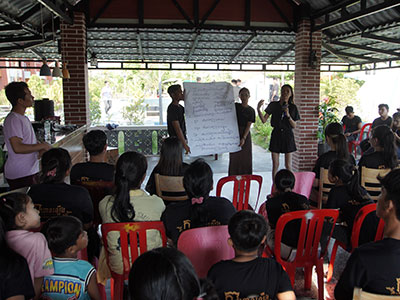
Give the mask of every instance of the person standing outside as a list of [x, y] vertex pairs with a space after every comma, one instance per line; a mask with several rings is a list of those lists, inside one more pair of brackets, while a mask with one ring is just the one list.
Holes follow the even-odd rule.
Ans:
[[348, 142], [353, 141], [358, 139], [358, 135], [361, 131], [362, 126], [362, 122], [360, 117], [354, 114], [354, 110], [352, 106], [347, 106], [345, 109], [346, 115], [342, 118], [341, 122], [345, 127], [345, 138], [346, 136]]
[[51, 145], [44, 143], [38, 143], [32, 126], [29, 118], [25, 116], [25, 112], [28, 107], [32, 107], [34, 102], [34, 98], [25, 82], [12, 82], [5, 87], [5, 93], [12, 106], [12, 109], [5, 119], [3, 133], [8, 152], [8, 158], [5, 164], [5, 178], [6, 178], [11, 190], [32, 185], [38, 183], [39, 165], [38, 157], [43, 153], [51, 148]]
[[104, 103], [105, 109], [105, 113], [108, 114], [112, 106], [112, 90], [109, 85], [109, 83], [108, 81], [104, 81], [105, 85], [102, 89], [101, 92], [101, 97]]
[[167, 112], [167, 121], [168, 133], [170, 137], [176, 136], [181, 142], [185, 150], [186, 154], [190, 153], [190, 148], [186, 141], [186, 127], [184, 113], [184, 107], [178, 103], [182, 100], [184, 101], [184, 97], [181, 86], [178, 84], [169, 86], [167, 91], [170, 96], [172, 101], [168, 107]]
[[264, 100], [260, 100], [257, 106], [258, 114], [262, 123], [265, 123], [272, 114], [271, 125], [273, 128], [270, 141], [269, 150], [271, 153], [273, 163], [272, 180], [274, 179], [279, 167], [279, 153], [285, 153], [285, 165], [286, 169], [291, 170], [292, 161], [292, 157], [291, 153], [297, 150], [294, 137], [293, 130], [296, 126], [296, 121], [300, 120], [300, 116], [296, 105], [295, 105], [293, 100], [294, 96], [292, 87], [286, 84], [281, 87], [281, 96], [279, 101], [274, 101], [270, 103], [265, 110], [265, 115], [261, 110], [262, 105], [264, 104]]
[[240, 138], [240, 143], [239, 145], [242, 149], [239, 151], [234, 153], [230, 153], [229, 160], [229, 168], [228, 175], [239, 175], [252, 174], [252, 144], [250, 130], [251, 124], [255, 122], [255, 112], [253, 108], [247, 104], [250, 97], [250, 91], [246, 88], [242, 88], [239, 93], [240, 98], [242, 103], [235, 103], [235, 107], [237, 118], [239, 132]]
[[278, 101], [279, 99], [279, 94], [278, 96], [279, 90], [279, 86], [277, 78], [274, 77], [273, 79], [273, 83], [271, 87], [270, 99], [270, 102], [274, 101]]

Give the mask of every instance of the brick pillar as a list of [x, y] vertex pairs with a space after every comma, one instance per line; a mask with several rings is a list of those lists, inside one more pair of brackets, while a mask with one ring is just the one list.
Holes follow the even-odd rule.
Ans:
[[297, 149], [293, 156], [293, 171], [309, 171], [313, 168], [317, 155], [317, 142], [316, 133], [318, 129], [318, 111], [317, 107], [320, 99], [320, 66], [321, 52], [322, 32], [313, 32], [312, 37], [312, 48], [316, 51], [317, 65], [314, 69], [309, 66], [310, 56], [310, 20], [303, 20], [299, 22], [298, 30], [296, 34], [295, 51], [295, 85], [294, 89], [295, 99], [295, 103], [298, 107], [301, 118], [297, 123], [296, 129], [294, 130]]
[[65, 123], [70, 123], [80, 125], [89, 124], [89, 100], [88, 77], [88, 71], [86, 49], [86, 30], [85, 17], [84, 13], [78, 12], [74, 12], [74, 24], [70, 25], [63, 22], [61, 24], [61, 43], [62, 61], [67, 63], [67, 68], [70, 74], [70, 79], [63, 79], [64, 111]]

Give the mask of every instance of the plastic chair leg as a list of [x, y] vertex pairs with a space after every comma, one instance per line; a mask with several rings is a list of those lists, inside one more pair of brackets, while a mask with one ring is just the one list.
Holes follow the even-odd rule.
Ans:
[[337, 241], [335, 241], [334, 246], [333, 245], [331, 256], [329, 262], [327, 277], [327, 282], [330, 282], [333, 276], [333, 272], [335, 259], [337, 251], [339, 245]]
[[324, 283], [323, 264], [323, 259], [322, 259], [317, 262], [316, 268], [318, 283], [318, 299], [320, 300], [324, 300]]
[[313, 267], [312, 266], [310, 267], [304, 267], [304, 289], [306, 290], [310, 290], [311, 288], [312, 275], [312, 271]]
[[114, 300], [114, 280], [112, 277], [110, 280], [110, 286], [111, 300]]
[[114, 279], [113, 291], [112, 296], [112, 300], [123, 300], [124, 282], [124, 280], [122, 279]]

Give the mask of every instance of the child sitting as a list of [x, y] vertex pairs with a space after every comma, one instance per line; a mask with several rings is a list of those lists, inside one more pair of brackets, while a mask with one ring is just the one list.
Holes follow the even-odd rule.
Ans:
[[[309, 200], [304, 196], [291, 191], [293, 190], [295, 183], [295, 176], [290, 170], [282, 169], [275, 176], [274, 184], [276, 188], [276, 192], [272, 195], [268, 196], [266, 203], [266, 209], [268, 221], [267, 243], [271, 250], [274, 250], [275, 230], [279, 217], [288, 212], [302, 210], [309, 210]], [[282, 236], [281, 251], [281, 258], [288, 260], [293, 260], [295, 253], [293, 249], [297, 248], [300, 229], [300, 222], [295, 221], [289, 223], [285, 228]]]
[[52, 299], [101, 299], [98, 289], [95, 275], [96, 271], [92, 265], [85, 261], [76, 259], [78, 252], [87, 247], [88, 241], [87, 233], [83, 229], [81, 221], [75, 217], [71, 216], [61, 216], [49, 220], [43, 227], [42, 231], [46, 236], [50, 249], [53, 253], [54, 271], [54, 275], [45, 276], [42, 287], [42, 297]]
[[6, 237], [8, 246], [26, 259], [29, 266], [30, 276], [34, 287], [36, 298], [40, 297], [40, 290], [44, 276], [54, 274], [53, 263], [46, 239], [41, 233], [28, 231], [40, 228], [40, 219], [39, 212], [35, 209], [31, 198], [23, 193], [11, 193], [1, 198], [0, 203], [0, 217], [3, 221], [7, 230]]
[[229, 221], [228, 229], [230, 236], [228, 242], [233, 248], [235, 252], [235, 257], [231, 260], [220, 261], [211, 267], [208, 274], [208, 278], [213, 282], [220, 299], [284, 299], [288, 300], [296, 298], [291, 285], [289, 277], [280, 264], [273, 259], [267, 258], [262, 258], [257, 255], [260, 245], [264, 243], [266, 239], [267, 225], [263, 217], [251, 211], [243, 210], [236, 213]]

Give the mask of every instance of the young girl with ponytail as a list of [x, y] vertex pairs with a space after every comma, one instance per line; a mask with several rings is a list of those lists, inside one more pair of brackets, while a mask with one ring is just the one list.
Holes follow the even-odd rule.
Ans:
[[189, 166], [184, 175], [183, 184], [189, 198], [188, 200], [175, 203], [168, 205], [162, 216], [162, 220], [166, 229], [167, 236], [176, 244], [180, 233], [188, 229], [199, 227], [215, 225], [226, 225], [231, 217], [236, 211], [232, 204], [228, 199], [220, 197], [210, 197], [209, 194], [213, 187], [213, 174], [209, 165], [203, 159], [197, 159]]
[[369, 141], [374, 150], [373, 153], [363, 155], [360, 160], [358, 165], [360, 172], [363, 165], [368, 168], [379, 169], [383, 169], [387, 168], [392, 169], [398, 166], [397, 153], [395, 147], [395, 137], [392, 130], [386, 125], [382, 125], [376, 127], [372, 129], [372, 135]]
[[[165, 208], [163, 200], [155, 195], [150, 196], [145, 191], [140, 188], [146, 176], [147, 164], [146, 158], [141, 153], [133, 152], [126, 152], [119, 157], [116, 166], [115, 181], [116, 191], [115, 195], [107, 195], [99, 204], [99, 212], [103, 223], [114, 223], [144, 221], [159, 221], [162, 213]], [[109, 233], [108, 238], [108, 250], [110, 253], [110, 265], [114, 272], [122, 274], [123, 268], [119, 242], [119, 234], [115, 233]], [[106, 263], [104, 249], [101, 250], [99, 262], [98, 277], [99, 281], [104, 283], [111, 275]], [[162, 241], [159, 232], [149, 232], [147, 236], [147, 244], [148, 250], [162, 246]]]

